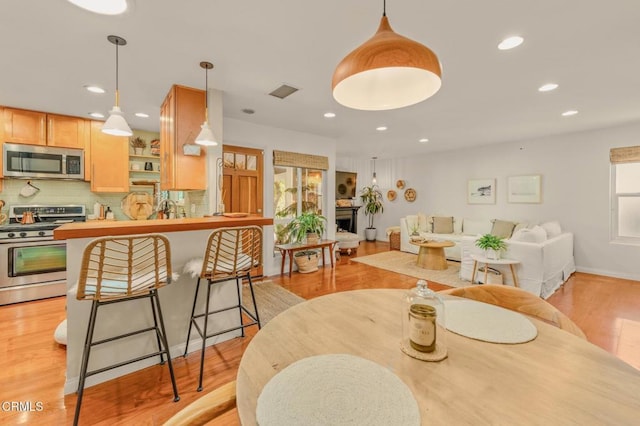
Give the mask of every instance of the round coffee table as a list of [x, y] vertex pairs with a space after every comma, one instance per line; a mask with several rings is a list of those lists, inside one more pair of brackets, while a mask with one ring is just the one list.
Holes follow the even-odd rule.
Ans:
[[420, 247], [418, 255], [417, 264], [420, 267], [433, 270], [444, 270], [448, 268], [444, 251], [444, 247], [451, 247], [455, 246], [455, 243], [451, 241], [431, 241], [417, 242], [411, 241], [412, 244]]

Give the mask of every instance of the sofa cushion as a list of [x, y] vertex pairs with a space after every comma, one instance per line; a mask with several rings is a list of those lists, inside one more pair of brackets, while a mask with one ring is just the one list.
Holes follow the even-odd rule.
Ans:
[[529, 228], [521, 229], [513, 233], [511, 240], [516, 241], [536, 243], [542, 243], [547, 239], [547, 235], [545, 230], [540, 226], [536, 226], [530, 229]]
[[553, 238], [561, 234], [562, 232], [559, 222], [555, 221], [551, 221], [553, 222], [547, 222], [542, 224], [541, 227], [546, 231], [546, 235], [547, 239]]
[[418, 213], [418, 231], [421, 232], [432, 232], [432, 229], [431, 224], [429, 219], [430, 219], [426, 214], [422, 213]]
[[438, 234], [453, 234], [453, 217], [443, 217], [433, 216], [433, 233]]
[[492, 228], [490, 233], [495, 236], [502, 238], [510, 238], [516, 225], [514, 222], [506, 221], [502, 220], [494, 219]]
[[485, 234], [490, 232], [491, 228], [491, 222], [488, 220], [479, 220], [469, 219], [465, 218], [463, 221], [462, 230], [463, 233], [469, 235], [480, 235]]

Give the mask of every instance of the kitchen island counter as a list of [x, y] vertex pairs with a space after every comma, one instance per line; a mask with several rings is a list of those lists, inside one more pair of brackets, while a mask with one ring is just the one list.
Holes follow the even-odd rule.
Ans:
[[[65, 240], [67, 249], [67, 364], [64, 392], [68, 394], [76, 391], [91, 302], [77, 300], [75, 287], [79, 276], [83, 252], [88, 243], [97, 237], [159, 233], [167, 236], [171, 247], [171, 262], [173, 273], [180, 275], [171, 284], [160, 289], [158, 293], [161, 303], [168, 341], [172, 358], [184, 354], [192, 306], [195, 294], [196, 278], [183, 272], [185, 264], [195, 258], [202, 258], [209, 234], [216, 228], [256, 225], [264, 228], [273, 224], [273, 219], [250, 215], [245, 217], [229, 217], [221, 216], [197, 218], [115, 221], [98, 220], [65, 224], [54, 230], [55, 240]], [[126, 302], [104, 306], [99, 311], [95, 332], [97, 336], [114, 335], [145, 327], [153, 323], [148, 300], [134, 300]], [[157, 351], [157, 341], [151, 332], [93, 347], [89, 366], [91, 370]], [[159, 363], [159, 358], [151, 358], [139, 362], [94, 375], [87, 379], [86, 387]], [[216, 309], [233, 305], [237, 299], [235, 280], [217, 284], [211, 295], [211, 308]], [[230, 310], [210, 317], [212, 329], [226, 330], [239, 325], [238, 310]], [[209, 345], [240, 336], [240, 329], [206, 340]], [[187, 352], [198, 350], [201, 346], [201, 340], [193, 335]], [[206, 296], [206, 285], [201, 285], [199, 300], [203, 306]], [[263, 228], [263, 235], [269, 231]], [[269, 252], [263, 248], [263, 255]]]
[[215, 216], [199, 218], [164, 219], [114, 221], [98, 220], [83, 222], [75, 222], [62, 225], [54, 230], [54, 239], [61, 240], [76, 238], [93, 238], [105, 236], [128, 235], [152, 233], [179, 232], [186, 231], [211, 230], [221, 227], [229, 227], [255, 225], [259, 226], [272, 225], [274, 219], [253, 215], [243, 217], [237, 217]]

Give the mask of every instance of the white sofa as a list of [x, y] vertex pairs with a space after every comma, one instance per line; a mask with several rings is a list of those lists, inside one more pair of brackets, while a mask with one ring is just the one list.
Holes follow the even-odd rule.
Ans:
[[[558, 235], [554, 235], [541, 241], [533, 242], [519, 241], [512, 238], [506, 240], [507, 250], [501, 254], [503, 258], [513, 259], [521, 261], [515, 266], [520, 288], [546, 299], [558, 289], [570, 276], [576, 270], [573, 252], [573, 234], [569, 232], [562, 232]], [[477, 237], [465, 237], [461, 242], [461, 256], [460, 279], [471, 281], [474, 262], [470, 254], [484, 255], [483, 250], [474, 245]], [[508, 265], [490, 265], [490, 267], [500, 270], [503, 276], [503, 283], [507, 285], [513, 285], [512, 275]]]
[[411, 234], [415, 228], [422, 239], [437, 240], [445, 240], [454, 242], [456, 246], [445, 248], [445, 255], [447, 259], [461, 261], [461, 248], [460, 244], [464, 236], [478, 236], [490, 232], [492, 228], [492, 224], [490, 220], [482, 220], [455, 218], [453, 220], [453, 233], [434, 233], [430, 231], [432, 225], [433, 217], [438, 215], [427, 215], [422, 213], [417, 215], [411, 215], [401, 218], [400, 230], [401, 234], [400, 249], [402, 251], [418, 254], [419, 246], [411, 244]]

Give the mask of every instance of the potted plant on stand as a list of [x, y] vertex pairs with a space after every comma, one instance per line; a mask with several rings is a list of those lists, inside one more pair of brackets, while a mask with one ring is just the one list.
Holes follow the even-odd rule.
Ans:
[[[326, 217], [312, 212], [305, 212], [298, 216], [286, 226], [286, 230], [289, 236], [289, 240], [293, 242], [301, 243], [305, 241], [309, 244], [317, 244], [325, 230]], [[318, 270], [318, 250], [304, 250], [296, 252], [294, 258], [299, 272], [304, 273], [313, 272]]]
[[485, 256], [489, 259], [498, 260], [501, 256], [501, 252], [506, 250], [507, 247], [505, 241], [501, 238], [491, 234], [487, 234], [480, 236], [476, 241], [475, 245], [485, 251]]
[[376, 214], [383, 212], [382, 194], [376, 185], [372, 185], [363, 188], [360, 193], [360, 198], [363, 204], [364, 212], [365, 216], [368, 216], [368, 226], [365, 230], [365, 237], [367, 241], [375, 241], [377, 231], [374, 225], [374, 219]]

